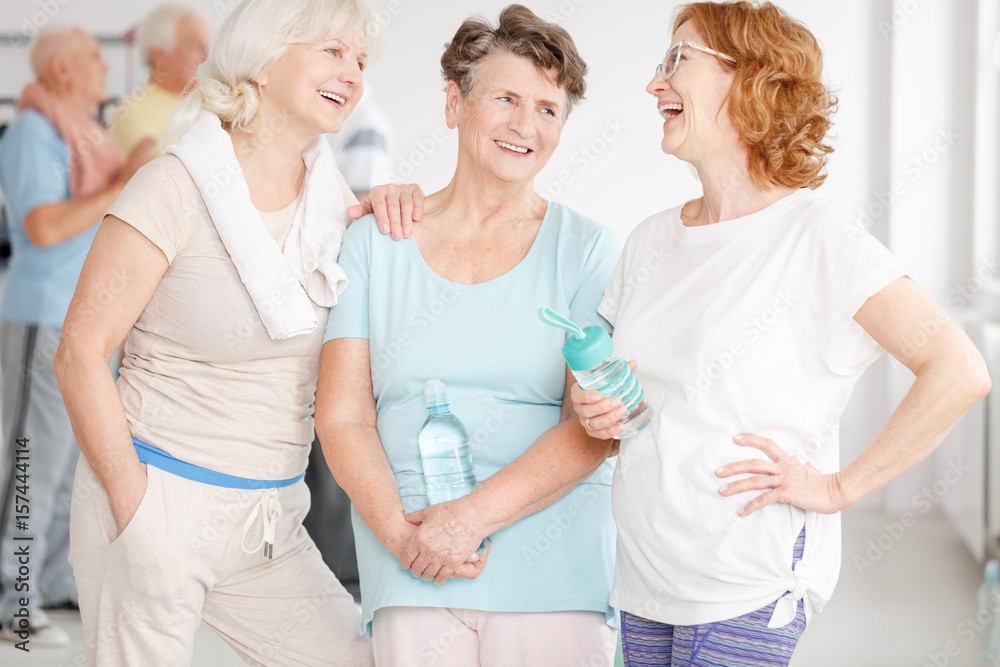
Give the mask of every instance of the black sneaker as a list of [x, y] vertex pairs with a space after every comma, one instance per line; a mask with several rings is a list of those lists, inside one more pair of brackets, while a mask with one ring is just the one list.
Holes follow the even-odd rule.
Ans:
[[79, 605], [77, 600], [73, 599], [68, 599], [55, 603], [43, 604], [42, 609], [46, 611], [75, 612], [79, 612]]

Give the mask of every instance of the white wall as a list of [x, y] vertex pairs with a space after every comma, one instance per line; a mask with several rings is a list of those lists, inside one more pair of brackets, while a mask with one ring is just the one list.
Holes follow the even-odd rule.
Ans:
[[[572, 33], [591, 69], [587, 99], [572, 115], [563, 136], [562, 146], [538, 180], [539, 191], [556, 194], [558, 173], [569, 169], [572, 183], [559, 192], [560, 199], [613, 227], [623, 239], [640, 218], [700, 193], [687, 167], [659, 151], [660, 123], [653, 99], [643, 90], [668, 43], [670, 15], [677, 3], [632, 0], [527, 0], [527, 5], [544, 17], [556, 19]], [[443, 129], [443, 88], [439, 72], [439, 56], [460, 22], [472, 12], [468, 4], [451, 0], [372, 0], [369, 4], [387, 18], [385, 51], [369, 71], [368, 84], [396, 126], [401, 173], [432, 190], [444, 185], [451, 175], [455, 150], [454, 136], [435, 146], [435, 129]], [[887, 0], [850, 0], [834, 4], [795, 0], [779, 3], [808, 24], [826, 48], [830, 83], [838, 89], [842, 104], [837, 119], [838, 152], [833, 157], [826, 194], [854, 211], [870, 199], [873, 148], [885, 130], [873, 122], [873, 106], [884, 84], [887, 50], [877, 37], [875, 7], [887, 4]], [[31, 21], [78, 22], [99, 34], [122, 34], [156, 4], [155, 0], [5, 0], [0, 15], [0, 31], [22, 32]], [[14, 95], [31, 76], [22, 59], [24, 46], [0, 45], [0, 95]], [[112, 95], [123, 93], [130, 78], [123, 48], [109, 49], [109, 89]], [[232, 0], [198, 0], [190, 3], [201, 9], [210, 23], [217, 26]], [[494, 19], [506, 1], [484, 0], [475, 4], [476, 11]], [[52, 20], [45, 14], [58, 9]]]
[[[942, 301], [971, 259], [971, 190], [972, 174], [971, 75], [958, 68], [974, 39], [974, 0], [861, 0], [781, 0], [777, 3], [807, 24], [825, 48], [827, 79], [840, 99], [828, 182], [820, 191], [852, 212], [867, 212], [869, 229], [899, 254], [918, 280]], [[559, 150], [539, 177], [536, 188], [611, 226], [623, 241], [631, 229], [647, 215], [699, 195], [699, 187], [686, 166], [659, 152], [661, 120], [645, 87], [668, 44], [670, 15], [677, 3], [636, 0], [524, 0], [538, 14], [561, 23], [571, 32], [591, 70], [587, 99], [570, 117]], [[420, 183], [428, 192], [443, 186], [451, 176], [456, 149], [455, 137], [443, 126], [443, 95], [438, 63], [443, 47], [463, 19], [473, 11], [470, 4], [453, 0], [369, 0], [386, 20], [386, 48], [367, 76], [370, 88], [395, 125], [399, 178]], [[0, 31], [20, 31], [53, 13], [59, 22], [77, 22], [98, 33], [123, 33], [156, 3], [152, 0], [4, 0], [0, 16]], [[888, 417], [891, 400], [898, 400], [910, 377], [884, 360], [877, 363], [860, 382], [842, 423], [844, 461], [854, 456]], [[950, 125], [961, 129], [952, 151], [897, 196], [888, 213], [880, 208], [895, 179], [904, 177], [910, 153], [932, 145], [937, 131]], [[867, 506], [904, 507], [932, 475], [928, 464], [906, 474], [887, 491], [865, 500]], [[0, 95], [14, 95], [29, 76], [20, 50], [0, 45]], [[112, 54], [111, 94], [121, 94], [130, 80], [122, 51]], [[231, 0], [194, 1], [212, 25], [219, 25]], [[505, 1], [481, 0], [474, 9], [494, 19]]]

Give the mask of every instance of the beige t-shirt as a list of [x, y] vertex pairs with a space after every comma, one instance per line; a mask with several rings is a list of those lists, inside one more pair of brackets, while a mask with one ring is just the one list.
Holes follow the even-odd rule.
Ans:
[[[150, 162], [136, 173], [108, 212], [136, 228], [164, 253], [170, 265], [152, 297], [129, 334], [118, 387], [133, 436], [184, 461], [219, 472], [254, 479], [276, 480], [293, 477], [305, 470], [313, 434], [313, 408], [320, 352], [328, 309], [313, 304], [319, 326], [313, 332], [278, 341], [270, 339], [210, 217], [199, 190], [178, 157], [167, 154]], [[260, 214], [265, 226], [279, 245], [285, 240], [299, 200], [282, 211]], [[340, 186], [349, 205], [357, 201], [341, 178]]]

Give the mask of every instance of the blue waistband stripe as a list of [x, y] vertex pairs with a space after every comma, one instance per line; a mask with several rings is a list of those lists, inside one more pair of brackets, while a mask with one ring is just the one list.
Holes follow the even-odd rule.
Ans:
[[175, 475], [197, 482], [221, 487], [239, 489], [271, 489], [289, 486], [303, 479], [305, 472], [295, 477], [282, 480], [258, 480], [240, 477], [221, 473], [177, 459], [166, 452], [143, 442], [133, 437], [133, 442], [140, 461]]

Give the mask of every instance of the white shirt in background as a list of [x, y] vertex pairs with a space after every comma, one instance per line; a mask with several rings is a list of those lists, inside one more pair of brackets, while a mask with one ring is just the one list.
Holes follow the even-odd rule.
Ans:
[[340, 133], [325, 135], [333, 149], [336, 165], [354, 193], [367, 193], [375, 186], [395, 182], [395, 152], [392, 126], [385, 114], [372, 97], [369, 88], [343, 124]]

